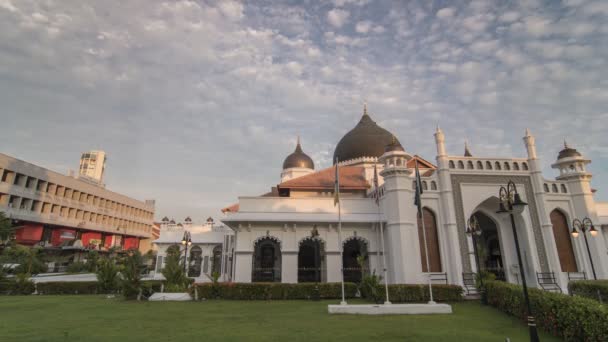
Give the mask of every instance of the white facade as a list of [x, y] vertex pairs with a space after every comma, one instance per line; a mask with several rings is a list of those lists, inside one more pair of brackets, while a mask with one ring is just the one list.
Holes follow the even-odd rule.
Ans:
[[104, 183], [103, 182], [103, 178], [105, 171], [106, 153], [103, 151], [90, 151], [82, 154], [80, 161], [79, 170], [79, 176], [85, 178], [95, 181], [100, 184]]
[[[194, 224], [188, 219], [183, 223], [176, 223], [172, 220], [164, 220], [161, 224], [159, 238], [153, 242], [157, 249], [157, 259], [155, 272], [157, 277], [161, 277], [161, 272], [165, 265], [165, 260], [168, 248], [179, 248], [181, 256], [186, 255], [188, 275], [197, 282], [210, 282], [214, 272], [218, 272], [220, 281], [230, 281], [232, 272], [234, 235], [233, 231], [224, 225], [216, 225], [210, 220], [205, 224], [200, 225]], [[182, 243], [185, 231], [190, 232], [191, 244], [186, 245]]]
[[[591, 255], [598, 279], [608, 279], [608, 203], [596, 203], [590, 184], [591, 174], [585, 169], [589, 161], [572, 149], [579, 156], [561, 158], [551, 166], [561, 171], [557, 179], [546, 179], [541, 172], [541, 163], [536, 153], [534, 138], [528, 131], [523, 139], [527, 157], [501, 158], [447, 155], [444, 133], [438, 128], [434, 136], [437, 149], [436, 165], [427, 165], [421, 170], [424, 192], [421, 199], [431, 227], [436, 231], [427, 244], [429, 251], [436, 251], [430, 267], [431, 272], [445, 274], [448, 283], [463, 285], [463, 273], [477, 272], [471, 237], [465, 234], [467, 220], [474, 215], [481, 221], [483, 233], [480, 244], [483, 248], [480, 265], [510, 282], [519, 283], [521, 278], [509, 215], [497, 214], [499, 189], [510, 181], [514, 182], [523, 200], [528, 203], [522, 214], [514, 216], [528, 285], [538, 287], [537, 272], [553, 272], [560, 287], [566, 292], [569, 273], [585, 273], [588, 279], [594, 279], [582, 234], [576, 239], [569, 234], [573, 218], [590, 217], [599, 233], [594, 237], [588, 235]], [[421, 160], [405, 152], [393, 151], [378, 157], [362, 157], [340, 162], [342, 170], [362, 168], [368, 187], [366, 191], [342, 190], [341, 207], [342, 231], [340, 241], [338, 226], [338, 207], [334, 205], [333, 188], [306, 187], [306, 182], [326, 171], [305, 172], [296, 188], [297, 177], [286, 180], [284, 170], [277, 191], [258, 197], [239, 197], [238, 203], [224, 210], [226, 215], [222, 221], [236, 232], [234, 282], [275, 281], [290, 283], [305, 281], [339, 282], [341, 265], [340, 252], [344, 246], [345, 270], [349, 271], [348, 258], [357, 255], [353, 248], [365, 255], [364, 272], [383, 273], [379, 221], [383, 224], [389, 283], [423, 283], [427, 281], [426, 265], [422, 256], [415, 200], [413, 160]], [[373, 197], [374, 165], [379, 170], [379, 207]], [[314, 256], [315, 261], [307, 261], [305, 255]], [[312, 232], [318, 232], [318, 237], [311, 237]], [[303, 251], [310, 246], [314, 251]]]

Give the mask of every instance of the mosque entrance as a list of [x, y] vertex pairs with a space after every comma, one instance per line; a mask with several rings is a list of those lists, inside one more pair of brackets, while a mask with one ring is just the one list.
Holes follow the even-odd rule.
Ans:
[[504, 259], [502, 254], [502, 250], [496, 223], [492, 219], [482, 212], [478, 211], [474, 215], [477, 219], [483, 233], [477, 238], [479, 258], [480, 262], [479, 268], [494, 274], [497, 280], [507, 281], [506, 280], [504, 265]]
[[324, 246], [320, 239], [312, 238], [307, 238], [300, 243], [298, 258], [298, 282], [322, 282], [324, 278]]
[[367, 243], [363, 240], [359, 238], [354, 238], [344, 242], [343, 253], [344, 281], [357, 283], [361, 282], [363, 276], [369, 269], [368, 263], [369, 263], [367, 252]]
[[252, 274], [252, 282], [281, 282], [281, 255], [279, 243], [275, 239], [268, 237], [257, 241], [254, 247], [254, 252]]

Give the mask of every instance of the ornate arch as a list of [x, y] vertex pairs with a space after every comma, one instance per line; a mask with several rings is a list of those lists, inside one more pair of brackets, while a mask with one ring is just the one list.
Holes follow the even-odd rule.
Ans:
[[265, 240], [269, 240], [274, 242], [278, 244], [279, 248], [279, 250], [282, 250], [282, 244], [281, 240], [277, 237], [272, 235], [267, 234], [267, 235], [260, 236], [256, 238], [253, 242], [253, 247], [255, 250], [256, 245], [261, 242]]
[[315, 241], [319, 241], [320, 245], [324, 247], [326, 245], [324, 240], [321, 238], [317, 236], [318, 237], [305, 236], [298, 241], [298, 246], [301, 247], [302, 243], [308, 240]]
[[366, 238], [359, 236], [353, 235], [348, 237], [343, 240], [342, 245], [343, 247], [349, 242], [353, 240], [357, 240], [364, 243], [368, 249], [370, 245], [369, 240], [366, 239]]
[[558, 207], [557, 207], [549, 212], [550, 219], [552, 226], [553, 237], [555, 242], [560, 266], [562, 272], [578, 272], [578, 268], [572, 239], [571, 238], [569, 222], [569, 217], [566, 211]]

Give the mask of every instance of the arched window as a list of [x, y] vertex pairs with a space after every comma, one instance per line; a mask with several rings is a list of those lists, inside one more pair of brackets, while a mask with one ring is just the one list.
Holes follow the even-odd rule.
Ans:
[[427, 272], [426, 256], [426, 252], [428, 249], [428, 256], [429, 260], [430, 272], [441, 272], [442, 270], [438, 233], [435, 214], [430, 210], [426, 208], [423, 208], [423, 215], [426, 237], [426, 247], [424, 241], [422, 220], [418, 217], [418, 232], [420, 248], [422, 268], [422, 272]]
[[467, 169], [474, 169], [473, 163], [472, 161], [468, 161], [467, 164]]
[[423, 190], [428, 190], [428, 186], [426, 181], [424, 181], [423, 180], [422, 185]]
[[[343, 247], [343, 253], [344, 281], [349, 282], [360, 283], [364, 274], [368, 274], [369, 270], [368, 247], [366, 241], [360, 238], [354, 237], [344, 242]], [[364, 261], [362, 266], [359, 261]]]
[[495, 163], [495, 169], [497, 170], [501, 170], [501, 166], [499, 162], [497, 160]]
[[528, 170], [528, 166], [526, 162], [523, 162], [522, 165], [523, 170]]
[[563, 193], [567, 193], [567, 190], [565, 185], [563, 184], [561, 184], [561, 192]]
[[201, 275], [202, 255], [202, 250], [199, 246], [195, 246], [191, 248], [188, 263], [188, 277], [198, 277]]
[[212, 277], [214, 273], [221, 274], [221, 270], [222, 252], [222, 245], [218, 245], [214, 247], [213, 252], [213, 256], [211, 270], [211, 272]]
[[558, 188], [556, 184], [552, 184], [552, 192], [554, 193], [558, 193]]
[[514, 162], [513, 165], [513, 169], [516, 170], [520, 170], [519, 164], [516, 162]]
[[506, 170], [510, 170], [510, 164], [508, 162], [504, 162], [504, 169]]
[[477, 161], [477, 169], [478, 169], [482, 170], [483, 168], [483, 163], [481, 161]]
[[323, 241], [321, 239], [308, 237], [300, 242], [298, 256], [298, 282], [321, 282], [325, 281], [325, 250]]
[[566, 217], [561, 211], [555, 209], [550, 213], [550, 217], [553, 228], [553, 233], [562, 272], [578, 272], [575, 256], [572, 245], [570, 234]]
[[453, 161], [451, 159], [449, 162], [449, 168], [454, 169], [455, 167], [455, 165]]
[[435, 181], [431, 181], [431, 190], [437, 190], [437, 185]]
[[486, 169], [491, 170], [492, 170], [492, 165], [490, 161], [487, 161], [486, 164]]
[[458, 168], [460, 169], [464, 169], [464, 163], [462, 161], [458, 161]]
[[544, 191], [548, 193], [550, 192], [548, 184], [544, 183]]
[[279, 242], [276, 238], [270, 237], [265, 237], [256, 241], [254, 245], [254, 249], [252, 273], [252, 282], [281, 282], [281, 254]]

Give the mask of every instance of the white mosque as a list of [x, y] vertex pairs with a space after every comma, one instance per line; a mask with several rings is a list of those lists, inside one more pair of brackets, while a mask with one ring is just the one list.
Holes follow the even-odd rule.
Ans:
[[[566, 289], [569, 278], [608, 279], [608, 203], [596, 202], [590, 183], [592, 176], [586, 166], [591, 162], [575, 149], [564, 145], [551, 167], [560, 171], [556, 179], [546, 179], [541, 172], [541, 162], [537, 156], [534, 136], [527, 130], [523, 140], [527, 156], [518, 158], [474, 157], [466, 146], [464, 155], [447, 155], [444, 132], [438, 128], [434, 134], [437, 154], [435, 162], [428, 161], [405, 150], [392, 134], [374, 122], [365, 109], [359, 123], [341, 139], [335, 149], [334, 155], [339, 161], [342, 231], [338, 232], [338, 208], [333, 204], [335, 168], [316, 170], [312, 159], [304, 153], [299, 140], [294, 152], [284, 160], [279, 184], [262, 196], [238, 197], [238, 203], [223, 209], [223, 223], [235, 230], [234, 263], [230, 279], [237, 282], [339, 282], [342, 263], [345, 281], [357, 281], [366, 273], [383, 274], [381, 230], [385, 241], [387, 277], [388, 283], [425, 283], [431, 273], [433, 279], [446, 283], [463, 285], [465, 277], [481, 268], [508, 282], [519, 283], [521, 278], [510, 216], [499, 212], [499, 188], [512, 181], [526, 206], [514, 219], [528, 286], [540, 286], [554, 276], [554, 285]], [[419, 165], [422, 180], [426, 249], [414, 199], [415, 195], [414, 163]], [[475, 257], [472, 237], [466, 233], [469, 220], [474, 217], [482, 232], [477, 236], [478, 258]], [[588, 217], [594, 225], [585, 232], [578, 229], [579, 234], [572, 234], [572, 221]], [[379, 206], [374, 197], [374, 166], [379, 172]], [[430, 259], [427, 267], [425, 251]]]

